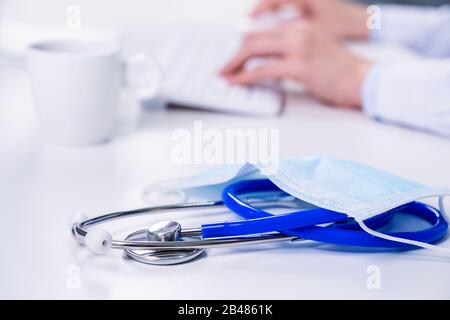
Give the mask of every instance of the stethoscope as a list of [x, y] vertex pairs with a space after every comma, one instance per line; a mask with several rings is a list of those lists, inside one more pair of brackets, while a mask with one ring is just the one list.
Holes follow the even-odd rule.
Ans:
[[[73, 224], [71, 231], [75, 238], [96, 253], [105, 253], [110, 248], [123, 250], [129, 258], [146, 264], [167, 265], [183, 263], [197, 258], [210, 248], [226, 247], [284, 241], [310, 240], [338, 245], [383, 248], [415, 248], [410, 244], [398, 242], [376, 237], [362, 230], [355, 220], [342, 213], [315, 207], [299, 200], [282, 191], [268, 179], [238, 181], [225, 187], [221, 201], [208, 201], [157, 206], [110, 213], [89, 219], [83, 219]], [[197, 228], [182, 228], [179, 223], [172, 221], [165, 221], [154, 224], [147, 229], [143, 229], [133, 232], [123, 240], [113, 240], [110, 232], [90, 228], [109, 221], [150, 213], [170, 210], [206, 208], [223, 205], [240, 216], [242, 220], [205, 224]], [[364, 224], [371, 229], [376, 230], [387, 225], [395, 214], [400, 213], [415, 216], [429, 223], [430, 227], [419, 231], [397, 232], [386, 232], [385, 235], [427, 243], [435, 243], [447, 234], [448, 224], [439, 210], [423, 203], [412, 202], [365, 220]], [[298, 209], [292, 212], [279, 214], [269, 213], [261, 208], [273, 206]]]

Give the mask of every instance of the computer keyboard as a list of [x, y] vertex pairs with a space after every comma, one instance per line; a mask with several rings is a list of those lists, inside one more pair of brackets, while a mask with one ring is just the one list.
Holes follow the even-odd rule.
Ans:
[[218, 111], [232, 113], [267, 116], [274, 115], [280, 112], [282, 105], [282, 97], [280, 92], [273, 88], [260, 86], [248, 87], [230, 85], [218, 75], [218, 71], [236, 51], [239, 47], [241, 38], [240, 33], [236, 30], [218, 27], [189, 25], [185, 27], [178, 25], [173, 26], [160, 27], [144, 30], [140, 28], [132, 35], [136, 41], [134, 50], [140, 49], [152, 55], [157, 61], [162, 69], [164, 78], [160, 91], [158, 100], [162, 99], [166, 102], [184, 106]]

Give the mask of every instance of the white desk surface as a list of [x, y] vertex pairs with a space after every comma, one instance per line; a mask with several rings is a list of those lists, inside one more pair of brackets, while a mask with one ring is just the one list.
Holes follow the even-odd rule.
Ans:
[[[357, 112], [339, 110], [322, 105], [303, 95], [290, 95], [283, 116], [271, 119], [260, 119], [188, 110], [139, 114], [136, 108], [124, 106], [116, 137], [107, 144], [82, 148], [70, 148], [47, 145], [42, 140], [32, 106], [25, 74], [21, 68], [0, 66], [0, 241], [0, 298], [103, 298], [191, 299], [241, 298], [245, 299], [382, 298], [450, 298], [450, 259], [426, 255], [421, 251], [399, 253], [351, 251], [319, 245], [291, 244], [265, 245], [231, 249], [211, 250], [207, 256], [188, 264], [164, 267], [143, 265], [122, 258], [121, 253], [114, 251], [105, 256], [95, 256], [71, 240], [68, 227], [72, 217], [79, 211], [91, 216], [105, 212], [142, 206], [140, 192], [145, 185], [164, 179], [174, 178], [202, 170], [202, 166], [179, 166], [170, 164], [171, 134], [175, 128], [191, 128], [194, 120], [203, 120], [205, 127], [226, 128], [280, 128], [281, 156], [321, 154], [356, 160], [420, 182], [440, 186], [450, 186], [450, 141], [431, 135], [375, 122]], [[200, 212], [187, 215], [178, 213], [127, 221], [113, 226], [120, 236], [138, 228], [166, 218], [173, 218], [188, 226], [195, 226], [206, 222], [233, 218], [232, 214], [206, 214]], [[367, 267], [377, 265], [381, 272], [381, 288], [373, 291], [367, 287]], [[80, 270], [80, 289], [74, 289], [67, 285], [73, 265]], [[450, 247], [448, 238], [440, 245]]]

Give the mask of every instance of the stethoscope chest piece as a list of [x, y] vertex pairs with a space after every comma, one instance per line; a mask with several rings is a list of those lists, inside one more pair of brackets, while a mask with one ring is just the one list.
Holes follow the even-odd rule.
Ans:
[[[192, 249], [187, 249], [168, 250], [156, 249], [158, 250], [128, 249], [124, 250], [126, 255], [130, 258], [145, 264], [160, 265], [173, 265], [187, 262], [197, 258], [205, 252], [205, 249]], [[193, 237], [181, 237], [181, 227], [179, 223], [172, 221], [164, 221], [152, 225], [151, 228], [139, 230], [127, 236], [125, 240], [130, 241], [142, 242], [149, 241], [159, 241], [163, 242], [172, 241], [193, 240]]]

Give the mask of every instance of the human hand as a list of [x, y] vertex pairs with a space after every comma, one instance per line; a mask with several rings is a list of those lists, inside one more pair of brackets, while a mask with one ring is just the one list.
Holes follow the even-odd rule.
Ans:
[[265, 13], [274, 12], [287, 5], [294, 6], [298, 11], [301, 17], [306, 20], [317, 29], [337, 37], [350, 39], [361, 40], [367, 39], [368, 35], [367, 20], [368, 16], [364, 5], [349, 2], [345, 0], [261, 0], [250, 14], [255, 17]]
[[[295, 22], [272, 29], [263, 31], [252, 32], [246, 35], [239, 52], [224, 66], [220, 72], [231, 84], [246, 85], [252, 85], [264, 80], [289, 79], [300, 82], [316, 97], [334, 105], [348, 107], [359, 107], [361, 103], [360, 93], [363, 81], [370, 67], [371, 63], [351, 53], [333, 37], [318, 30], [303, 22]], [[272, 58], [253, 68], [246, 68], [246, 62], [257, 57], [268, 57]]]

